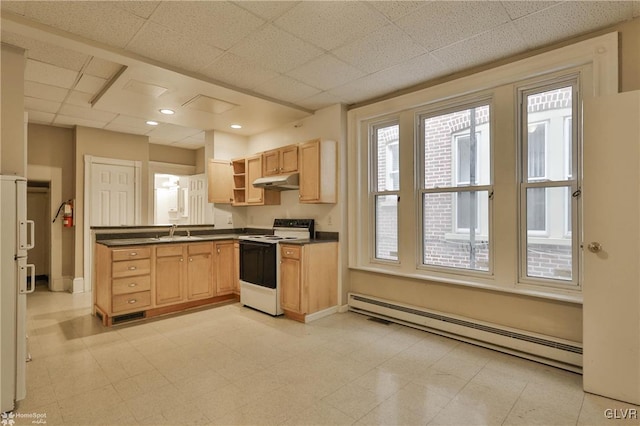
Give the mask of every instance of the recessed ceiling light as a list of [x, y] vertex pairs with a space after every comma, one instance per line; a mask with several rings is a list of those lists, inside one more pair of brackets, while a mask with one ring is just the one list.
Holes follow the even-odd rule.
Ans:
[[150, 121], [146, 121], [146, 124], [149, 125], [153, 126], [157, 126], [159, 123], [156, 121], [148, 120]]
[[168, 109], [160, 109], [159, 112], [166, 115], [172, 115], [176, 112], [174, 110]]
[[241, 125], [237, 124], [234, 124], [230, 125], [231, 128], [236, 129], [241, 129], [242, 127]]

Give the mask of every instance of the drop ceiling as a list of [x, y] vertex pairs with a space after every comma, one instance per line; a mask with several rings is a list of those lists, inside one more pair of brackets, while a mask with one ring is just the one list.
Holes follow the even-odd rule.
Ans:
[[[25, 76], [25, 104], [30, 122], [62, 126], [80, 125], [149, 136], [150, 142], [196, 149], [204, 144], [204, 131], [214, 129], [245, 135], [256, 134], [309, 116], [313, 111], [336, 103], [351, 104], [363, 102], [440, 77], [640, 16], [640, 1], [613, 2], [603, 1], [278, 1], [1, 1], [2, 42], [22, 47], [28, 52]], [[166, 117], [157, 110], [170, 107], [177, 113]], [[243, 124], [242, 130], [230, 129], [230, 124]], [[159, 126], [148, 126], [146, 120], [157, 120]]]

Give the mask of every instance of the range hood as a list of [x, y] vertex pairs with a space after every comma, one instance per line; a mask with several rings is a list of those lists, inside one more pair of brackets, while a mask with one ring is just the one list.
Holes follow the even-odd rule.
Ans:
[[299, 189], [299, 173], [291, 173], [293, 174], [281, 175], [277, 175], [264, 177], [256, 179], [253, 183], [254, 187], [280, 191], [287, 190], [292, 190]]

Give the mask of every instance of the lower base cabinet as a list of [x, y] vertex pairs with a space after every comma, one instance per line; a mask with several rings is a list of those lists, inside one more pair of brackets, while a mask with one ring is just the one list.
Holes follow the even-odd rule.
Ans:
[[338, 256], [338, 244], [333, 242], [293, 245], [281, 244], [280, 283], [280, 300], [281, 306], [286, 316], [297, 321], [305, 322], [307, 315], [327, 309], [337, 305]]
[[232, 239], [217, 242], [177, 243], [111, 248], [101, 244], [96, 244], [95, 269], [94, 313], [101, 318], [104, 325], [112, 325], [115, 321], [144, 318], [174, 312], [198, 306], [235, 299], [237, 254]]

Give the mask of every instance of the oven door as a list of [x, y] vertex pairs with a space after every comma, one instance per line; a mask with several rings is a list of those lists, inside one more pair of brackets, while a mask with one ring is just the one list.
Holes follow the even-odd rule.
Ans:
[[276, 264], [277, 244], [259, 242], [244, 240], [240, 240], [240, 279], [245, 282], [272, 289], [276, 289], [277, 285], [277, 266]]

